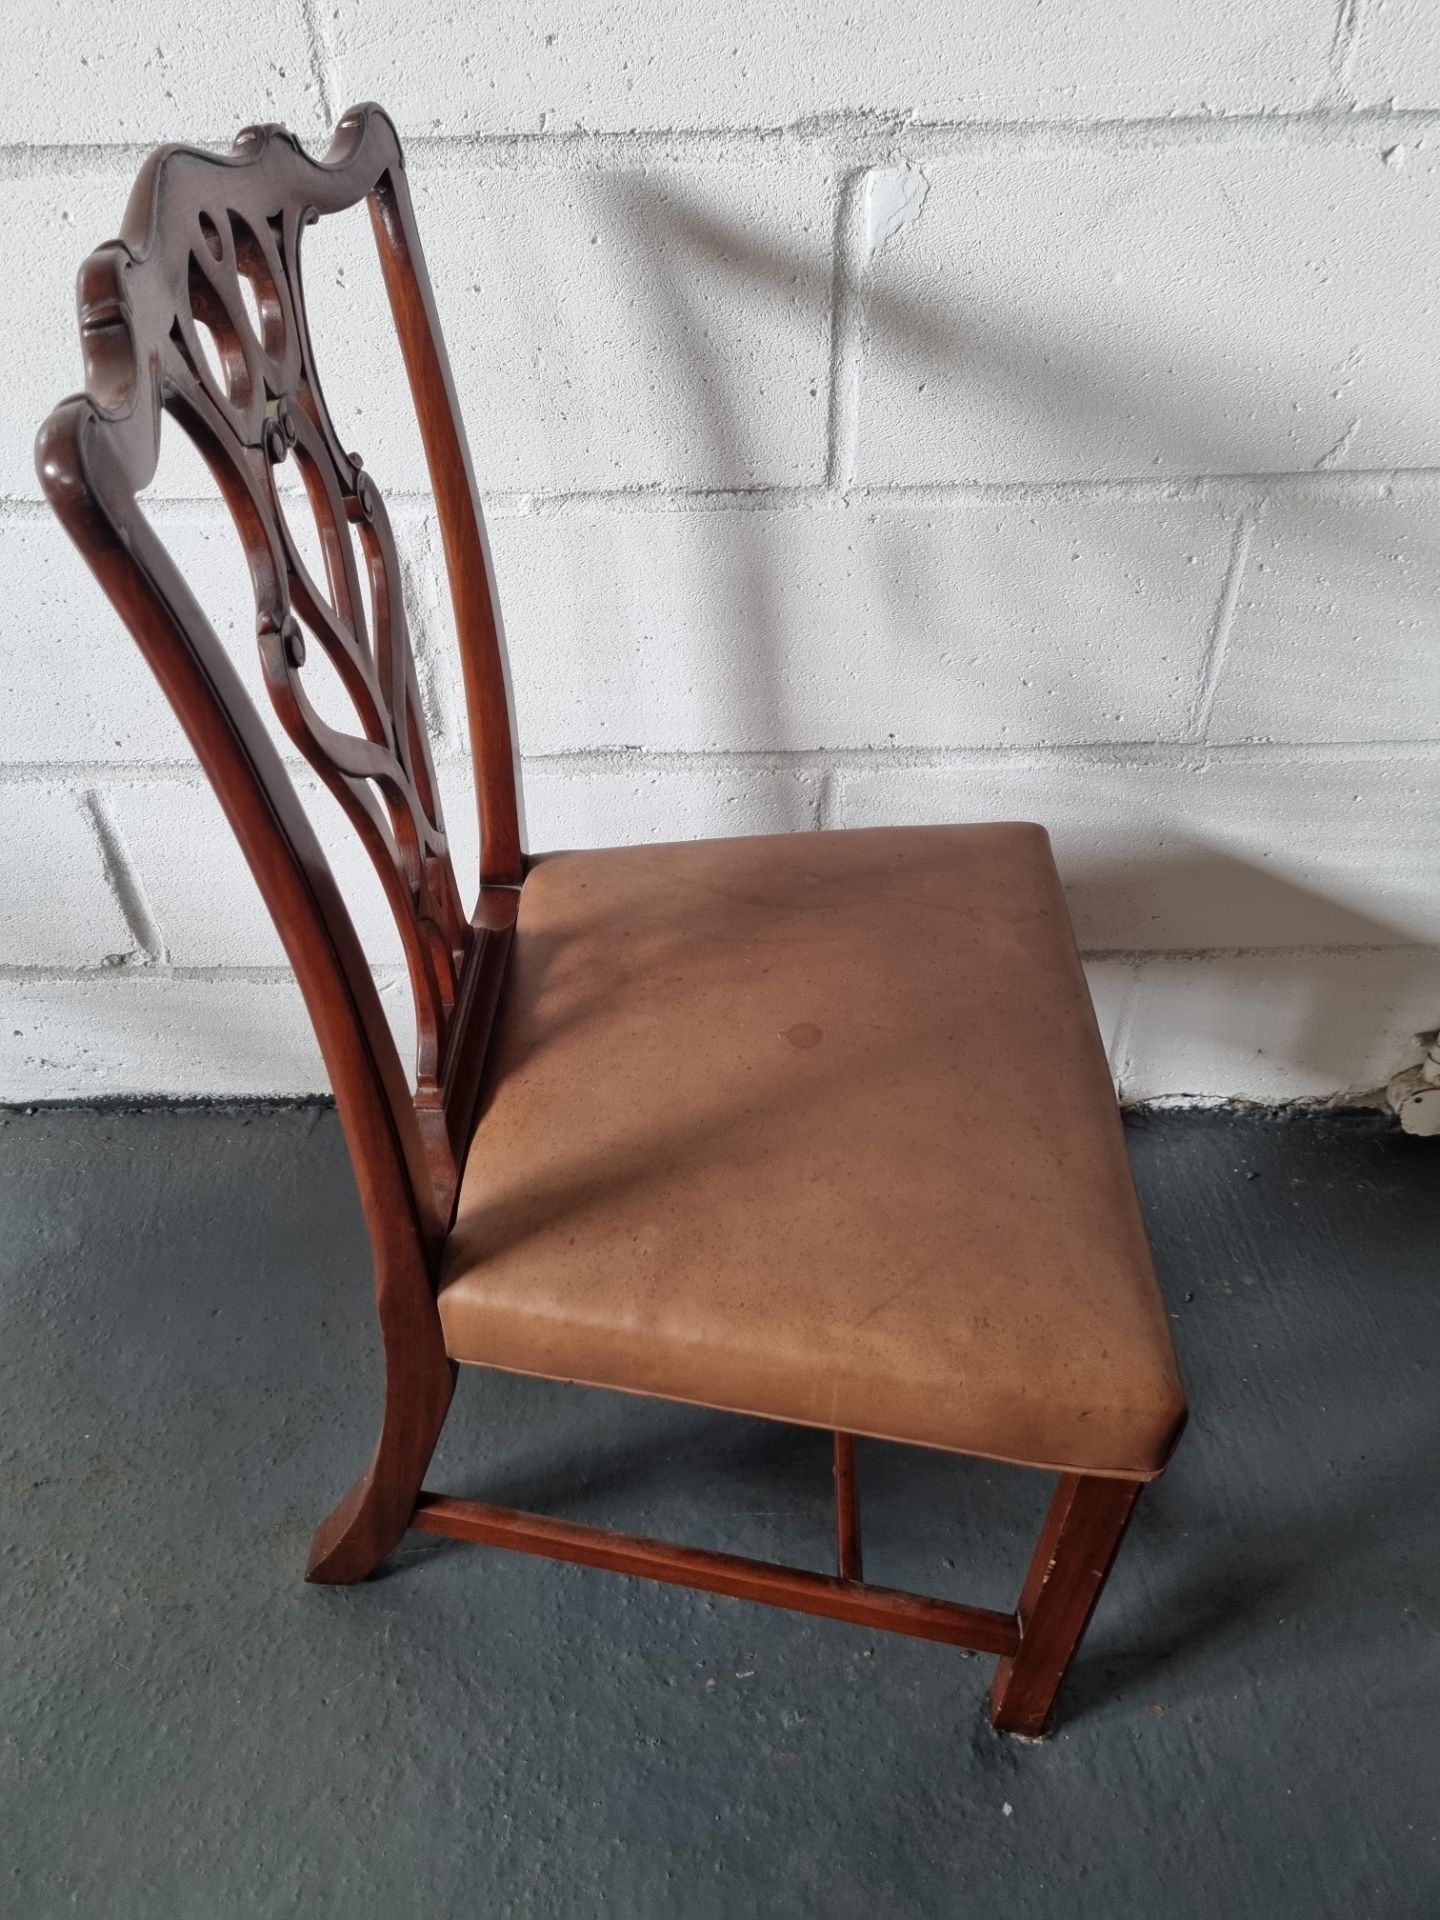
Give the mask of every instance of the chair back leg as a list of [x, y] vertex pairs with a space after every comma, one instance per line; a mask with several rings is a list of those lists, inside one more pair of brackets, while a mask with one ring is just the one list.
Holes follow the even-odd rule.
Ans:
[[314, 1533], [305, 1578], [313, 1584], [349, 1585], [365, 1580], [400, 1541], [408, 1526], [451, 1401], [458, 1368], [444, 1356], [437, 1339], [433, 1345], [402, 1345], [389, 1358], [385, 1409], [379, 1441], [370, 1465]]

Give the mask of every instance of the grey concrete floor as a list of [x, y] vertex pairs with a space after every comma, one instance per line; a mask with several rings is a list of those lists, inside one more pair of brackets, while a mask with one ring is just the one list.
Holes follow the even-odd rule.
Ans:
[[[1403, 1139], [1375, 1116], [1288, 1119], [1171, 1115], [1135, 1120], [1129, 1134], [1193, 1401], [1193, 1421], [1170, 1475], [1147, 1495], [1072, 1681], [1056, 1737], [1036, 1747], [994, 1737], [981, 1714], [990, 1661], [846, 1627], [414, 1536], [364, 1588], [313, 1591], [300, 1583], [309, 1530], [369, 1451], [378, 1393], [366, 1250], [334, 1113], [320, 1108], [12, 1113], [2, 1124], [5, 1472], [5, 1912], [208, 1920], [289, 1914], [676, 1917], [1167, 1916], [1424, 1917], [1440, 1916], [1440, 1395], [1440, 1146]], [[823, 1435], [474, 1372], [463, 1377], [432, 1485], [813, 1565], [828, 1562], [827, 1453]], [[869, 1444], [860, 1459], [872, 1578], [1010, 1605], [1049, 1488], [1042, 1476]]]

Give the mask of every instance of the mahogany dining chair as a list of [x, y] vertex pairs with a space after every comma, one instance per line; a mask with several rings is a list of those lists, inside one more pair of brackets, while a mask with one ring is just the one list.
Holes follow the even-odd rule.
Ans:
[[[322, 161], [275, 125], [244, 130], [228, 155], [165, 147], [141, 168], [120, 233], [82, 265], [77, 296], [86, 385], [41, 428], [36, 460], [48, 499], [141, 648], [225, 808], [297, 974], [332, 1083], [371, 1240], [386, 1379], [375, 1456], [314, 1536], [308, 1579], [362, 1581], [412, 1528], [881, 1628], [998, 1655], [989, 1712], [999, 1730], [1041, 1734], [1142, 1488], [1165, 1468], [1187, 1411], [1104, 1055], [1045, 831], [1016, 823], [830, 832], [527, 855], [523, 834], [515, 724], [482, 514], [394, 126], [369, 104], [345, 114]], [[460, 1365], [494, 1368], [702, 1405], [833, 1432], [838, 1565], [832, 1576], [453, 1498], [423, 1485]], [[462, 659], [481, 839], [477, 900], [469, 913], [449, 855], [385, 503], [359, 456], [344, 452], [321, 394], [300, 279], [306, 226], [366, 202], [436, 498]], [[347, 907], [268, 726], [143, 508], [168, 414], [200, 450], [232, 515], [253, 582], [260, 671], [284, 732], [338, 801], [375, 864], [402, 938], [418, 1028], [412, 1088]], [[1019, 1464], [1060, 1478], [1015, 1612], [957, 1604], [864, 1581], [853, 1440], [857, 1434]], [[320, 648], [355, 707], [352, 732], [324, 720], [307, 691], [307, 652]], [[297, 469], [318, 533], [325, 579], [306, 566], [282, 475]]]

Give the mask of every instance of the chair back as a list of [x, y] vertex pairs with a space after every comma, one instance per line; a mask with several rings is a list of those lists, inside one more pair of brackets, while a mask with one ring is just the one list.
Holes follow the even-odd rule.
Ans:
[[[87, 258], [77, 284], [86, 391], [57, 407], [40, 432], [36, 459], [46, 494], [158, 677], [240, 841], [305, 993], [370, 1211], [405, 1200], [427, 1249], [445, 1232], [472, 1114], [480, 1063], [469, 1010], [495, 991], [525, 863], [512, 703], [492, 571], [472, 469], [393, 124], [372, 104], [346, 113], [323, 160], [312, 159], [283, 127], [248, 128], [226, 156], [178, 146], [158, 150], [140, 171], [118, 238]], [[462, 658], [480, 826], [479, 903], [467, 914], [451, 860], [410, 641], [392, 530], [376, 480], [336, 437], [312, 354], [301, 270], [305, 229], [366, 201], [436, 499]], [[232, 515], [252, 580], [261, 677], [284, 732], [340, 804], [372, 859], [400, 934], [415, 1006], [417, 1049], [412, 1093], [355, 926], [277, 746], [201, 605], [147, 518], [140, 496], [157, 471], [162, 420], [168, 413], [198, 447]], [[353, 731], [323, 719], [306, 685], [319, 648], [354, 709]], [[309, 504], [324, 561], [323, 581], [308, 567], [291, 522]], [[284, 482], [293, 465], [304, 492]]]

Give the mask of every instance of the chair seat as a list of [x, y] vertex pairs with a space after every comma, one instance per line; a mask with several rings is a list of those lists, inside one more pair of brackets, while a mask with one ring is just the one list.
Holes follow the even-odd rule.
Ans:
[[453, 1359], [1078, 1473], [1150, 1478], [1162, 1469], [1184, 1421], [1183, 1390], [1136, 1200], [1114, 1094], [1045, 831], [1028, 823], [807, 834], [551, 855], [535, 861], [524, 884], [491, 1065], [444, 1261], [438, 1306]]

